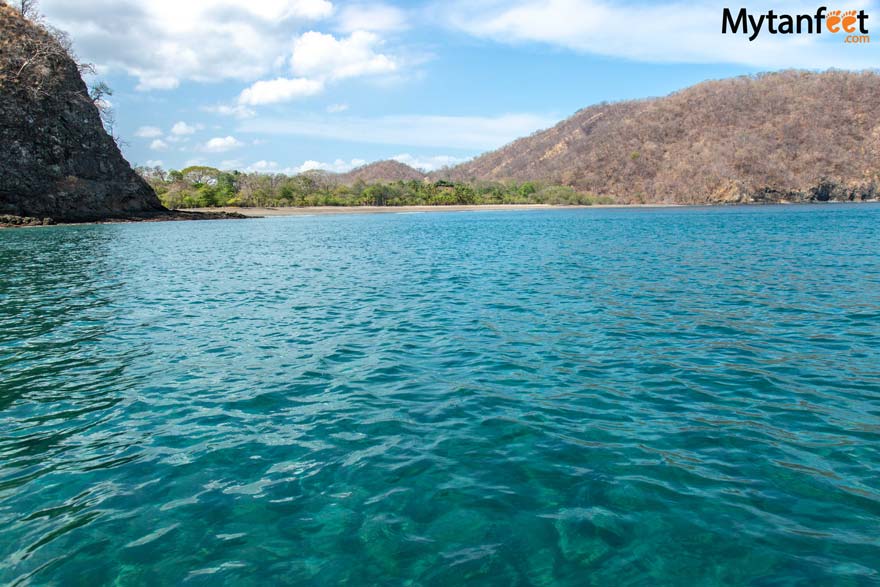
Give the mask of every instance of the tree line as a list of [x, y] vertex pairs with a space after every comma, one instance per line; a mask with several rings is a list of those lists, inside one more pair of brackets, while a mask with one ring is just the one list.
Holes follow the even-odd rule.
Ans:
[[347, 184], [341, 182], [332, 174], [320, 171], [311, 171], [291, 176], [283, 174], [226, 171], [204, 166], [192, 166], [181, 170], [166, 171], [159, 167], [137, 167], [137, 171], [154, 189], [165, 206], [173, 209], [236, 206], [244, 207], [369, 206], [454, 205], [521, 204], [586, 205], [613, 203], [608, 199], [577, 191], [573, 187], [536, 182], [512, 182], [490, 181], [460, 182], [424, 180], [380, 181], [368, 183], [362, 180]]

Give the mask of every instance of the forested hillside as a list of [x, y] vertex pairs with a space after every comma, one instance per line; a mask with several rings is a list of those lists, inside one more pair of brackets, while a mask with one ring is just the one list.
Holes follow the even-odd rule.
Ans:
[[788, 71], [770, 74], [705, 82], [662, 98], [597, 105], [582, 110], [552, 128], [520, 140], [442, 173], [440, 177], [454, 181], [493, 180], [540, 181], [562, 184], [623, 203], [731, 203], [761, 201], [856, 200], [875, 198], [880, 162], [880, 76], [874, 73]]

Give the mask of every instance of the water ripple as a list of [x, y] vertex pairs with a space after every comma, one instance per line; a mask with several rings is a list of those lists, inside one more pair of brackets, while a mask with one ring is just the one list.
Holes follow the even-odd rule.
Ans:
[[61, 227], [0, 232], [0, 584], [213, 585], [319, 584], [642, 585], [716, 585], [880, 584], [880, 327], [880, 207], [868, 206], [394, 215], [280, 218], [253, 221]]

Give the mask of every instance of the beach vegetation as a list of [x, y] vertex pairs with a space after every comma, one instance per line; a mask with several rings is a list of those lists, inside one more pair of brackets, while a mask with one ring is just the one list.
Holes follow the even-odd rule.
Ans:
[[218, 170], [212, 167], [193, 166], [180, 170], [166, 171], [158, 167], [140, 167], [136, 169], [154, 189], [165, 206], [171, 208], [203, 208], [232, 206], [247, 207], [374, 206], [526, 204], [577, 205], [610, 204], [613, 200], [577, 190], [570, 186], [537, 182], [489, 181], [454, 182], [448, 180], [412, 179], [392, 181], [368, 181], [341, 182], [337, 176], [322, 171], [313, 171], [292, 175]]

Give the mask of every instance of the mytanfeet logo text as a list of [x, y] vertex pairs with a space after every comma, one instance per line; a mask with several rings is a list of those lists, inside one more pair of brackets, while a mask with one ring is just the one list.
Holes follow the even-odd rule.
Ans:
[[863, 10], [829, 10], [823, 5], [813, 14], [778, 14], [771, 10], [764, 14], [755, 15], [750, 13], [743, 7], [735, 14], [728, 8], [724, 8], [722, 18], [722, 34], [741, 33], [748, 36], [749, 41], [753, 41], [763, 32], [773, 35], [812, 34], [830, 33], [835, 34], [843, 33], [843, 42], [860, 44], [871, 42], [867, 26], [868, 14]]

